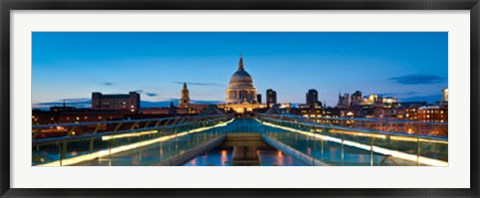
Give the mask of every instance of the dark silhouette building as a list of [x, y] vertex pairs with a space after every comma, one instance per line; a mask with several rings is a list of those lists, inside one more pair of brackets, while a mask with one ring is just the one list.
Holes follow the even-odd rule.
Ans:
[[350, 107], [350, 95], [347, 93], [345, 93], [342, 97], [341, 93], [339, 93], [338, 98], [338, 102], [336, 107], [340, 109], [346, 109]]
[[357, 91], [354, 92], [351, 96], [351, 105], [352, 107], [357, 106], [361, 104], [363, 99], [362, 98], [362, 92], [357, 90]]
[[318, 100], [318, 91], [314, 89], [310, 89], [306, 94], [306, 105], [311, 108], [318, 107], [322, 106], [321, 105], [321, 104]]
[[92, 95], [92, 109], [95, 110], [118, 110], [136, 112], [140, 107], [140, 95], [136, 92], [129, 92], [129, 94], [103, 94], [99, 92], [93, 92]]
[[261, 104], [262, 102], [262, 95], [261, 94], [257, 94], [257, 103]]
[[277, 104], [277, 95], [276, 91], [272, 90], [273, 89], [268, 89], [266, 92], [266, 103], [268, 108], [272, 107], [273, 105]]

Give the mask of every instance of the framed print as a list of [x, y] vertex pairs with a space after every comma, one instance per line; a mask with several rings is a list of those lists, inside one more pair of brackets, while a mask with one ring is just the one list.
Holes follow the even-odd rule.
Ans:
[[331, 2], [319, 0], [308, 2], [278, 1], [175, 1], [72, 1], [2, 1], [1, 132], [1, 197], [48, 197], [55, 196], [106, 197], [187, 196], [191, 197], [230, 196], [246, 197], [299, 196], [334, 196], [347, 197], [364, 196], [406, 197], [479, 196], [478, 173], [478, 1], [379, 1]]

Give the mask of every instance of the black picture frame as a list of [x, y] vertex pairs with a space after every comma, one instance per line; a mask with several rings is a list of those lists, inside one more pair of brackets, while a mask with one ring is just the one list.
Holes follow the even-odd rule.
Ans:
[[[0, 87], [2, 95], [0, 101], [0, 146], [0, 177], [1, 197], [157, 197], [280, 197], [386, 197], [480, 197], [479, 186], [479, 125], [479, 101], [478, 97], [479, 89], [479, 36], [479, 0], [303, 0], [299, 1], [291, 0], [143, 0], [139, 1], [131, 0], [0, 0], [1, 27], [0, 36], [2, 40], [1, 47]], [[424, 188], [402, 189], [265, 189], [53, 189], [19, 189], [10, 187], [10, 120], [10, 92], [10, 41], [11, 37], [10, 28], [10, 10], [44, 10], [46, 9], [53, 10], [204, 10], [343, 10], [470, 10], [470, 62], [471, 78], [470, 137], [470, 188], [458, 189], [428, 189]]]

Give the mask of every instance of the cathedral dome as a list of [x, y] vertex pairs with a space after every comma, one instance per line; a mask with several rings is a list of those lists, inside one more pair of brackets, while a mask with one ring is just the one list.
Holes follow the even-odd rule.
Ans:
[[254, 89], [253, 84], [253, 80], [249, 73], [245, 71], [245, 70], [243, 66], [243, 59], [240, 59], [240, 61], [238, 69], [232, 76], [229, 83], [229, 89]]
[[238, 69], [232, 76], [230, 80], [229, 85], [226, 91], [226, 100], [227, 104], [239, 104], [248, 103], [252, 104], [256, 103], [256, 90], [253, 85], [253, 80], [249, 73], [245, 71], [243, 64], [243, 60], [244, 59], [240, 58]]

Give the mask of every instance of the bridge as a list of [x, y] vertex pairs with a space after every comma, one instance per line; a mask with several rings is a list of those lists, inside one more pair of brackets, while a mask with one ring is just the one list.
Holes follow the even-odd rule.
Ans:
[[94, 122], [83, 122], [32, 126], [32, 166], [135, 166], [228, 165], [238, 166], [247, 165], [294, 165], [317, 166], [448, 166], [448, 136], [430, 135], [440, 131], [448, 131], [448, 123], [430, 123], [410, 121], [355, 118], [311, 118], [287, 114], [256, 113], [248, 115], [222, 114], [175, 117]]

